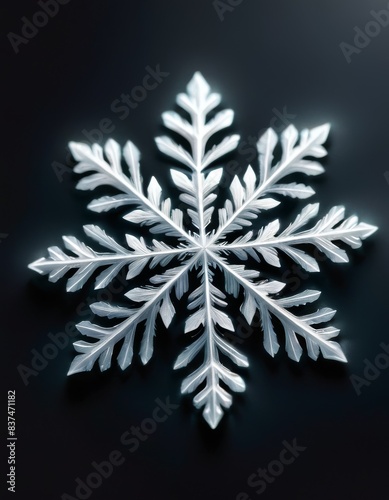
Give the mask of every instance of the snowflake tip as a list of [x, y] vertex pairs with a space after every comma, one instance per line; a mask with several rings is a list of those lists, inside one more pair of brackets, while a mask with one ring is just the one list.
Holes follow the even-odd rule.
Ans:
[[359, 226], [363, 232], [363, 234], [362, 238], [365, 239], [372, 235], [373, 234], [378, 230], [378, 227], [376, 226], [365, 223], [360, 223]]
[[200, 71], [196, 71], [193, 76], [190, 82], [188, 83], [187, 88], [189, 93], [194, 95], [203, 94], [208, 94], [210, 90], [209, 84], [207, 82]]
[[218, 425], [223, 416], [224, 413], [218, 405], [214, 410], [216, 411], [211, 411], [211, 408], [209, 407], [203, 412], [203, 416], [206, 421], [213, 431]]
[[45, 260], [45, 258], [40, 258], [33, 262], [28, 265], [28, 268], [42, 275], [44, 272], [41, 267], [40, 264], [44, 262]]

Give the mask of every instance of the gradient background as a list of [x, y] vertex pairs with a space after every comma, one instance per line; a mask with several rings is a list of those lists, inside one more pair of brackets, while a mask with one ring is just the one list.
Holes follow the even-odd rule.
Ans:
[[[262, 494], [263, 499], [387, 499], [389, 418], [388, 369], [357, 396], [349, 378], [351, 374], [362, 375], [366, 358], [372, 362], [381, 351], [380, 342], [389, 342], [387, 309], [388, 269], [387, 263], [389, 188], [384, 176], [388, 166], [389, 71], [388, 66], [389, 26], [347, 63], [338, 44], [353, 43], [355, 25], [363, 29], [372, 18], [369, 10], [388, 9], [387, 2], [351, 0], [335, 1], [245, 0], [220, 20], [211, 0], [181, 1], [72, 1], [60, 7], [58, 14], [15, 54], [7, 37], [8, 32], [21, 33], [22, 15], [30, 19], [39, 8], [35, 3], [22, 0], [4, 5], [1, 18], [2, 74], [2, 147], [0, 177], [0, 232], [9, 236], [1, 241], [1, 328], [3, 339], [2, 407], [5, 415], [7, 389], [17, 390], [17, 494], [6, 492], [5, 465], [1, 487], [7, 498], [54, 500], [66, 492], [74, 496], [77, 476], [84, 480], [93, 469], [90, 463], [105, 461], [112, 450], [120, 449], [126, 461], [90, 496], [93, 500], [118, 499], [155, 500], [235, 500], [239, 492], [248, 492], [250, 500], [259, 498], [247, 484], [248, 476], [278, 457], [285, 440], [308, 447]], [[180, 337], [185, 311], [180, 311], [169, 333], [159, 327], [153, 360], [144, 368], [137, 359], [124, 374], [115, 366], [103, 375], [96, 370], [67, 379], [66, 372], [75, 352], [70, 343], [25, 387], [17, 371], [18, 364], [31, 365], [32, 349], [42, 350], [49, 340], [47, 334], [63, 331], [66, 324], [86, 318], [76, 313], [77, 304], [95, 296], [91, 282], [79, 293], [65, 294], [64, 279], [54, 285], [26, 268], [28, 263], [46, 254], [46, 247], [61, 244], [62, 233], [82, 237], [82, 223], [97, 223], [123, 242], [124, 224], [113, 214], [100, 216], [85, 209], [94, 194], [75, 192], [76, 175], [65, 173], [61, 182], [52, 167], [54, 160], [66, 165], [68, 140], [86, 141], [82, 131], [96, 128], [102, 118], [111, 118], [115, 130], [110, 134], [122, 145], [129, 137], [142, 151], [144, 179], [154, 174], [169, 188], [168, 161], [159, 154], [152, 139], [162, 132], [160, 113], [174, 107], [175, 94], [182, 91], [196, 69], [223, 95], [223, 106], [236, 110], [233, 130], [246, 139], [270, 125], [275, 109], [295, 115], [292, 121], [299, 129], [332, 122], [325, 175], [309, 181], [317, 193], [311, 200], [321, 202], [321, 214], [336, 204], [345, 204], [348, 214], [357, 213], [363, 221], [380, 226], [380, 231], [350, 257], [350, 265], [321, 264], [322, 273], [302, 281], [301, 288], [319, 288], [323, 293], [319, 303], [339, 310], [332, 324], [341, 328], [340, 342], [349, 360], [348, 366], [321, 360], [315, 363], [304, 355], [299, 365], [287, 358], [283, 347], [274, 361], [264, 352], [259, 335], [253, 335], [239, 347], [250, 359], [250, 369], [240, 371], [247, 384], [247, 392], [235, 397], [233, 407], [213, 432], [193, 408], [190, 397], [180, 398], [179, 390], [184, 371], [172, 372], [172, 365], [186, 343]], [[168, 397], [181, 406], [131, 455], [120, 442], [121, 434], [151, 415], [157, 398]], [[141, 83], [149, 64], [170, 74], [124, 121], [110, 109], [112, 101]], [[296, 202], [276, 213], [287, 223], [305, 204]], [[237, 153], [235, 157], [244, 168], [248, 158]], [[6, 456], [4, 439], [2, 459]]]

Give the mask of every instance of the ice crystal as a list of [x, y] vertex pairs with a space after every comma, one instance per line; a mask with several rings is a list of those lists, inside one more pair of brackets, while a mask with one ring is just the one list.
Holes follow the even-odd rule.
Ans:
[[[156, 143], [159, 150], [183, 167], [170, 169], [173, 184], [180, 190], [181, 208], [173, 208], [171, 198], [164, 198], [160, 184], [153, 176], [145, 192], [140, 171], [140, 154], [133, 142], [127, 142], [123, 150], [110, 138], [104, 146], [71, 142], [69, 146], [77, 164], [73, 171], [85, 175], [76, 186], [81, 190], [92, 190], [101, 185], [113, 186], [120, 193], [93, 200], [87, 207], [94, 212], [104, 212], [133, 205], [132, 209], [126, 209], [124, 219], [135, 225], [146, 226], [156, 237], [148, 241], [126, 233], [126, 246], [121, 245], [95, 225], [84, 225], [85, 234], [106, 249], [99, 253], [72, 236], [62, 237], [70, 256], [57, 246], [48, 248], [49, 257], [36, 260], [29, 267], [55, 282], [73, 268], [77, 271], [67, 280], [67, 291], [73, 292], [81, 288], [98, 269], [102, 268], [95, 281], [95, 290], [106, 287], [122, 268], [126, 268], [129, 290], [125, 295], [129, 301], [128, 308], [103, 302], [92, 303], [91, 310], [98, 316], [119, 319], [113, 326], [100, 326], [84, 320], [77, 325], [79, 332], [95, 341], [77, 340], [73, 345], [78, 353], [70, 366], [69, 374], [91, 370], [96, 361], [102, 371], [110, 367], [114, 346], [122, 340], [117, 362], [123, 370], [132, 363], [134, 336], [141, 333], [140, 358], [144, 365], [152, 358], [156, 320], [159, 315], [167, 329], [175, 314], [177, 301], [183, 301], [189, 311], [184, 333], [191, 333], [191, 343], [178, 357], [173, 369], [182, 368], [202, 357], [193, 372], [182, 381], [181, 393], [197, 392], [193, 400], [196, 407], [203, 408], [203, 417], [213, 429], [217, 426], [225, 408], [231, 407], [232, 397], [227, 389], [238, 392], [246, 390], [243, 379], [224, 365], [220, 358], [228, 358], [239, 367], [248, 367], [248, 359], [228, 342], [227, 331], [234, 332], [234, 325], [227, 308], [229, 297], [242, 297], [241, 312], [249, 325], [257, 312], [261, 319], [264, 349], [273, 357], [280, 348], [273, 322], [275, 317], [284, 332], [286, 352], [291, 359], [299, 362], [303, 349], [299, 339], [303, 339], [309, 357], [316, 360], [321, 352], [324, 358], [345, 362], [346, 358], [339, 344], [333, 340], [338, 334], [338, 328], [322, 325], [332, 319], [336, 311], [326, 308], [301, 316], [296, 315], [289, 309], [316, 301], [321, 293], [310, 289], [289, 297], [281, 293], [286, 284], [260, 275], [262, 263], [278, 268], [283, 253], [308, 272], [320, 271], [316, 259], [306, 252], [307, 244], [318, 249], [333, 262], [342, 263], [349, 261], [345, 250], [338, 246], [339, 241], [355, 249], [377, 229], [373, 226], [359, 222], [357, 216], [345, 217], [345, 207], [335, 206], [312, 226], [309, 222], [319, 211], [319, 203], [307, 205], [285, 229], [277, 219], [255, 230], [252, 221], [278, 205], [283, 197], [306, 199], [314, 194], [313, 188], [300, 183], [284, 181], [291, 174], [319, 175], [325, 169], [315, 160], [326, 155], [324, 144], [330, 131], [327, 124], [299, 133], [292, 124], [278, 137], [270, 127], [258, 141], [259, 166], [254, 169], [249, 165], [241, 179], [235, 175], [230, 185], [228, 198], [217, 211], [214, 206], [224, 169], [211, 166], [238, 146], [239, 135], [229, 135], [209, 149], [206, 144], [214, 135], [232, 124], [233, 110], [213, 111], [220, 105], [221, 95], [212, 91], [200, 73], [195, 73], [185, 92], [177, 95], [177, 103], [190, 118], [190, 122], [174, 111], [162, 114], [164, 125], [184, 140], [181, 146], [167, 136], [157, 138]], [[131, 289], [131, 281], [147, 267], [156, 270], [149, 284]], [[280, 151], [279, 158], [273, 158], [276, 147]], [[223, 280], [214, 279], [217, 273]]]

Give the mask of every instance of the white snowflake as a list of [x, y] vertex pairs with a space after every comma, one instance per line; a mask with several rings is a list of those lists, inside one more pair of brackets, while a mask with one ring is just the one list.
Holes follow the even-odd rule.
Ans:
[[[346, 252], [333, 243], [337, 240], [355, 248], [378, 228], [358, 221], [356, 215], [345, 219], [343, 206], [336, 206], [310, 228], [301, 230], [318, 213], [319, 203], [307, 205], [292, 223], [280, 232], [280, 223], [277, 219], [255, 231], [250, 228], [261, 212], [277, 207], [281, 203], [271, 196], [307, 199], [315, 193], [312, 188], [300, 183], [280, 183], [291, 174], [297, 172], [308, 175], [319, 175], [324, 169], [318, 162], [311, 159], [326, 156], [324, 145], [329, 131], [329, 124], [299, 133], [293, 125], [288, 126], [281, 135], [279, 148], [277, 135], [270, 127], [258, 142], [259, 163], [258, 176], [250, 165], [241, 180], [235, 175], [229, 188], [231, 196], [215, 214], [214, 205], [224, 168], [209, 168], [219, 159], [237, 147], [240, 136], [232, 134], [207, 151], [205, 147], [212, 136], [233, 123], [233, 110], [217, 111], [207, 122], [207, 115], [220, 105], [221, 95], [212, 92], [200, 73], [195, 73], [185, 92], [177, 95], [177, 103], [190, 117], [190, 122], [173, 111], [162, 114], [164, 125], [184, 139], [189, 148], [185, 148], [166, 136], [157, 138], [156, 143], [160, 151], [184, 166], [184, 170], [170, 169], [172, 180], [179, 190], [184, 209], [172, 208], [171, 199], [162, 199], [162, 188], [153, 176], [145, 194], [139, 166], [140, 153], [133, 143], [127, 142], [122, 153], [118, 144], [110, 138], [103, 149], [97, 144], [70, 143], [71, 152], [78, 163], [74, 169], [77, 174], [89, 173], [76, 184], [79, 190], [92, 190], [101, 185], [112, 186], [122, 193], [93, 200], [87, 207], [92, 211], [103, 212], [128, 205], [136, 205], [123, 219], [138, 225], [149, 226], [150, 232], [159, 236], [150, 242], [126, 233], [127, 247], [120, 245], [96, 225], [84, 225], [85, 233], [109, 252], [96, 252], [74, 237], [63, 236], [64, 246], [76, 256], [69, 256], [58, 247], [49, 247], [49, 257], [39, 259], [28, 267], [42, 274], [49, 274], [49, 280], [55, 282], [71, 269], [78, 269], [67, 281], [67, 291], [77, 291], [100, 266], [105, 268], [96, 278], [95, 289], [105, 288], [124, 266], [128, 268], [127, 281], [138, 276], [146, 266], [163, 269], [152, 277], [149, 285], [133, 288], [124, 295], [133, 303], [126, 308], [99, 301], [90, 306], [94, 314], [109, 318], [121, 318], [119, 323], [106, 328], [86, 321], [77, 324], [78, 331], [96, 341], [78, 341], [73, 344], [78, 353], [67, 374], [91, 370], [96, 361], [102, 371], [110, 367], [114, 346], [123, 340], [117, 359], [122, 370], [132, 363], [134, 336], [142, 330], [140, 357], [144, 365], [152, 358], [156, 319], [159, 313], [165, 326], [169, 326], [175, 314], [173, 290], [177, 300], [185, 300], [191, 313], [185, 323], [185, 333], [192, 332], [192, 342], [177, 359], [173, 369], [185, 367], [202, 352], [203, 362], [182, 382], [181, 393], [190, 393], [201, 387], [194, 399], [194, 406], [203, 408], [203, 417], [213, 429], [217, 426], [225, 408], [231, 407], [232, 399], [226, 388], [239, 392], [246, 390], [244, 380], [221, 363], [220, 355], [230, 358], [238, 367], [248, 367], [248, 359], [226, 341], [226, 332], [235, 330], [227, 309], [227, 297], [244, 297], [240, 310], [249, 324], [259, 312], [262, 324], [264, 349], [273, 357], [280, 348], [271, 318], [277, 318], [285, 333], [285, 348], [290, 358], [298, 362], [303, 351], [297, 336], [304, 339], [309, 356], [316, 360], [320, 352], [325, 358], [347, 362], [339, 344], [331, 340], [339, 334], [335, 327], [313, 327], [330, 321], [336, 312], [327, 307], [303, 316], [297, 316], [288, 309], [318, 300], [320, 292], [308, 290], [289, 297], [279, 294], [286, 284], [272, 279], [260, 279], [259, 264], [262, 260], [271, 266], [280, 267], [279, 254], [285, 254], [308, 272], [320, 271], [316, 260], [299, 247], [308, 244], [317, 248], [333, 262], [348, 262]], [[223, 276], [224, 290], [216, 285], [215, 274]], [[247, 267], [233, 263], [236, 258], [255, 265]], [[276, 146], [281, 151], [278, 162], [273, 157]], [[122, 155], [129, 171], [123, 172]], [[174, 246], [167, 243], [173, 239], [177, 242]], [[191, 284], [191, 294], [184, 298]]]

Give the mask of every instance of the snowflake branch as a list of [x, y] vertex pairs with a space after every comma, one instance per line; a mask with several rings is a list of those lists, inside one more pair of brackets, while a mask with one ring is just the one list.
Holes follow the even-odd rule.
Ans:
[[179, 356], [175, 364], [174, 369], [182, 368], [192, 361], [203, 348], [204, 350], [204, 360], [201, 366], [197, 369], [182, 382], [181, 393], [191, 393], [205, 380], [205, 387], [193, 399], [196, 409], [204, 406], [203, 415], [211, 428], [215, 429], [223, 415], [222, 407], [229, 408], [232, 403], [232, 397], [220, 386], [220, 381], [224, 382], [234, 391], [241, 392], [245, 390], [245, 385], [243, 379], [229, 370], [220, 362], [219, 351], [230, 358], [236, 365], [248, 367], [248, 359], [225, 342], [216, 331], [215, 325], [233, 332], [233, 326], [229, 317], [216, 306], [223, 307], [227, 306], [224, 301], [225, 295], [212, 284], [213, 273], [209, 268], [208, 254], [204, 252], [202, 257], [201, 282], [200, 287], [193, 292], [190, 297], [189, 309], [199, 308], [189, 318], [186, 323], [185, 332], [196, 330], [202, 323], [204, 330], [200, 337]]
[[362, 245], [362, 241], [371, 235], [378, 229], [374, 226], [359, 222], [356, 216], [344, 218], [345, 209], [341, 206], [332, 208], [326, 216], [319, 220], [313, 228], [299, 232], [297, 230], [306, 225], [308, 221], [318, 213], [319, 204], [312, 204], [306, 206], [293, 223], [288, 226], [280, 235], [276, 235], [279, 228], [279, 220], [274, 221], [259, 231], [256, 238], [252, 240], [253, 232], [248, 232], [244, 236], [237, 238], [234, 242], [221, 245], [214, 245], [210, 247], [213, 251], [231, 252], [244, 259], [249, 255], [256, 258], [254, 250], [269, 264], [277, 267], [281, 265], [276, 250], [284, 252], [307, 271], [316, 272], [320, 270], [315, 259], [300, 249], [294, 247], [301, 244], [310, 244], [322, 251], [331, 261], [338, 263], [345, 263], [349, 260], [345, 251], [332, 243], [339, 240], [353, 248], [358, 248]]
[[104, 371], [110, 367], [114, 345], [124, 337], [125, 340], [118, 357], [120, 367], [124, 369], [130, 365], [132, 361], [134, 336], [138, 325], [146, 319], [146, 324], [142, 340], [140, 354], [143, 365], [149, 361], [153, 352], [153, 341], [156, 317], [159, 313], [167, 327], [175, 313], [169, 296], [171, 289], [175, 286], [177, 298], [181, 298], [188, 286], [187, 273], [194, 264], [197, 258], [197, 254], [184, 264], [179, 267], [169, 271], [165, 275], [154, 277], [151, 282], [163, 284], [158, 288], [136, 288], [125, 294], [130, 299], [137, 302], [146, 302], [139, 309], [129, 309], [121, 308], [113, 312], [109, 304], [102, 303], [92, 304], [90, 309], [100, 315], [111, 317], [119, 317], [128, 316], [125, 320], [117, 325], [107, 328], [84, 321], [75, 326], [82, 334], [99, 340], [93, 344], [83, 341], [74, 342], [74, 346], [77, 351], [82, 353], [74, 358], [69, 370], [68, 375], [83, 371], [91, 370], [95, 362], [99, 360], [100, 371]]
[[258, 143], [260, 179], [259, 185], [254, 189], [256, 181], [255, 175], [250, 165], [245, 175], [246, 190], [244, 191], [237, 176], [231, 185], [231, 191], [235, 204], [235, 211], [231, 210], [227, 204], [225, 208], [220, 210], [220, 218], [221, 222], [218, 229], [209, 241], [210, 246], [230, 232], [252, 224], [248, 219], [256, 218], [260, 210], [271, 208], [275, 205], [270, 202], [271, 206], [263, 206], [259, 199], [267, 193], [273, 192], [290, 196], [304, 198], [312, 195], [314, 191], [306, 186], [293, 184], [289, 185], [279, 185], [275, 183], [283, 177], [295, 172], [300, 172], [310, 175], [318, 175], [324, 171], [323, 167], [317, 162], [303, 159], [310, 156], [321, 157], [325, 155], [326, 151], [322, 145], [326, 141], [329, 131], [329, 124], [309, 130], [305, 129], [301, 132], [300, 144], [296, 146], [298, 133], [294, 126], [290, 125], [281, 135], [281, 139], [283, 150], [282, 158], [278, 164], [272, 168], [273, 152], [277, 142], [277, 136], [271, 128], [264, 134]]
[[70, 142], [69, 147], [74, 157], [79, 163], [74, 168], [75, 173], [83, 173], [93, 171], [97, 173], [81, 178], [76, 187], [81, 190], [92, 190], [101, 185], [112, 185], [126, 195], [108, 196], [92, 201], [87, 207], [91, 210], [99, 212], [105, 211], [125, 205], [132, 204], [137, 204], [141, 208], [123, 217], [133, 222], [138, 222], [149, 225], [155, 225], [151, 232], [162, 232], [166, 234], [180, 237], [196, 245], [194, 238], [185, 231], [182, 222], [182, 212], [178, 209], [171, 210], [170, 198], [161, 202], [161, 188], [155, 178], [152, 178], [148, 188], [148, 198], [143, 193], [142, 180], [139, 168], [140, 153], [133, 143], [128, 141], [123, 151], [123, 155], [129, 168], [131, 178], [127, 177], [123, 172], [121, 164], [121, 153], [119, 145], [113, 140], [109, 139], [106, 144], [104, 150], [109, 162], [105, 160], [102, 148], [97, 144], [93, 144], [91, 148], [87, 144]]
[[[316, 322], [303, 317], [298, 317], [286, 310], [286, 307], [292, 307], [316, 300], [319, 296], [321, 292], [307, 291], [300, 294], [282, 299], [274, 299], [269, 296], [269, 293], [278, 293], [285, 285], [281, 283], [273, 281], [256, 284], [246, 278], [233, 266], [228, 264], [214, 253], [210, 252], [213, 258], [220, 268], [244, 288], [245, 292], [250, 294], [255, 302], [251, 307], [257, 308], [262, 314], [262, 324], [264, 325], [266, 321], [263, 316], [263, 312], [267, 311], [273, 314], [280, 320], [284, 328], [288, 355], [293, 359], [298, 361], [302, 353], [302, 349], [297, 340], [295, 333], [299, 334], [306, 340], [309, 356], [313, 359], [317, 359], [320, 350], [325, 358], [344, 362], [348, 362], [338, 343], [327, 340], [338, 335], [339, 330], [330, 327], [319, 329], [311, 328], [310, 323]], [[278, 351], [278, 344], [270, 353], [273, 355]], [[269, 335], [275, 339], [275, 335], [273, 331]], [[265, 335], [270, 333], [264, 331]]]
[[126, 249], [117, 243], [97, 226], [87, 224], [84, 228], [85, 233], [104, 247], [113, 251], [115, 253], [104, 253], [96, 252], [74, 237], [70, 236], [63, 236], [64, 246], [79, 257], [74, 257], [66, 254], [58, 247], [48, 247], [49, 258], [41, 258], [27, 266], [40, 274], [49, 274], [49, 282], [56, 282], [70, 270], [75, 268], [79, 270], [67, 281], [67, 292], [73, 292], [79, 290], [99, 267], [109, 265], [109, 268], [105, 270], [96, 278], [95, 289], [100, 289], [106, 287], [125, 265], [129, 265], [126, 280], [130, 279], [138, 275], [149, 262], [153, 268], [157, 263], [166, 266], [175, 256], [182, 257], [195, 251], [196, 249], [183, 246], [172, 248], [153, 239], [153, 247], [147, 248], [143, 238], [139, 239], [127, 234], [127, 243], [131, 251]]
[[[202, 172], [209, 165], [222, 156], [236, 148], [239, 139], [237, 135], [228, 137], [206, 154], [205, 152], [207, 141], [216, 133], [232, 124], [234, 114], [232, 110], [225, 110], [218, 113], [210, 121], [206, 122], [207, 114], [220, 103], [220, 94], [210, 93], [210, 87], [200, 73], [196, 73], [187, 87], [187, 94], [178, 94], [177, 103], [191, 116], [191, 124], [174, 112], [167, 112], [162, 115], [165, 126], [180, 135], [190, 143], [191, 155], [168, 137], [160, 137], [156, 139], [157, 146], [164, 153], [191, 168], [192, 172], [190, 179], [178, 171], [172, 170], [173, 179], [178, 187], [184, 188], [186, 195], [179, 198], [194, 208], [187, 211], [199, 232], [200, 245], [204, 246], [206, 242], [206, 228], [210, 221], [214, 208], [209, 206], [217, 196], [210, 193], [219, 183], [222, 171], [218, 169], [220, 173], [210, 174], [206, 178]], [[210, 189], [206, 189], [207, 180], [213, 179], [216, 175], [218, 182], [213, 184]]]

